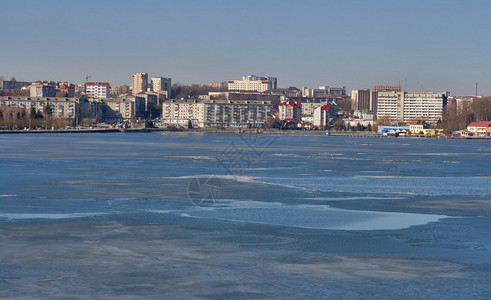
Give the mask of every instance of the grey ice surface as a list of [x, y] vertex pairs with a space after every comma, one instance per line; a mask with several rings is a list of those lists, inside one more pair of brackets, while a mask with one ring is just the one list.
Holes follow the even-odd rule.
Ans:
[[420, 298], [433, 299], [487, 299], [491, 294], [491, 146], [490, 141], [363, 138], [312, 136], [243, 136], [223, 134], [204, 134], [117, 133], [110, 134], [0, 135], [0, 298], [195, 299], [368, 299]]

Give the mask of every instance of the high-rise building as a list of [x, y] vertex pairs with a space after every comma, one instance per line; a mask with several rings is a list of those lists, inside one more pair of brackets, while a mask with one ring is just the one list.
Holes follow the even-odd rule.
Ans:
[[351, 97], [352, 109], [355, 110], [367, 109], [371, 110], [370, 107], [370, 97], [371, 91], [368, 89], [363, 89], [359, 90], [352, 90], [351, 93]]
[[254, 91], [263, 92], [268, 90], [277, 89], [277, 77], [260, 77], [253, 75], [243, 76], [243, 80], [228, 80], [228, 90], [243, 91]]
[[392, 119], [390, 120], [407, 122], [415, 120], [423, 120], [429, 122], [435, 122], [442, 118], [443, 110], [447, 103], [448, 92], [437, 93], [433, 92], [378, 92], [377, 119], [385, 117]]
[[148, 86], [148, 73], [137, 73], [133, 74], [133, 92], [132, 90], [133, 95], [138, 95], [136, 94], [147, 92]]
[[86, 85], [86, 92], [88, 96], [95, 98], [109, 98], [111, 89], [110, 84], [107, 82], [88, 82]]
[[152, 77], [154, 78], [151, 78], [152, 90], [155, 92], [163, 91], [167, 91], [168, 95], [170, 95], [171, 91], [171, 78], [156, 77]]
[[318, 127], [316, 128], [322, 127], [326, 128], [328, 125], [330, 120], [329, 119], [329, 115], [330, 106], [326, 104], [326, 105], [319, 106], [314, 109], [313, 118], [313, 123], [314, 127]]

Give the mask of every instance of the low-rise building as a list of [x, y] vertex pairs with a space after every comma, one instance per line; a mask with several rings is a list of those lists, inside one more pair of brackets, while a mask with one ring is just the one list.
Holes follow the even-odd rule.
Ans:
[[487, 136], [491, 136], [491, 121], [483, 121], [479, 122], [473, 122], [468, 125], [467, 128], [468, 131], [473, 133], [473, 136], [478, 136], [482, 137]]
[[359, 126], [368, 127], [374, 125], [374, 114], [368, 111], [370, 110], [366, 109], [361, 109], [363, 110], [358, 110], [354, 111], [352, 116], [344, 120], [345, 125], [349, 125], [351, 127], [355, 127], [359, 125]]
[[423, 128], [422, 133], [426, 136], [442, 135], [444, 134], [444, 130], [442, 129], [424, 129]]
[[464, 129], [456, 132], [454, 132], [461, 135], [459, 136], [466, 137], [470, 137], [474, 135], [474, 133], [467, 130], [468, 129]]
[[424, 125], [422, 124], [410, 124], [409, 127], [412, 134], [423, 134]]

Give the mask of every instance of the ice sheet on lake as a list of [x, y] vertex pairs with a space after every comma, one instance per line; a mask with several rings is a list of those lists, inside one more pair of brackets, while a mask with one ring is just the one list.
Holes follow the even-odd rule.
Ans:
[[218, 207], [199, 208], [183, 211], [162, 211], [154, 210], [148, 212], [161, 213], [175, 213], [182, 216], [187, 215], [191, 217], [230, 221], [273, 225], [317, 229], [344, 230], [397, 230], [438, 221], [449, 216], [441, 215], [388, 212], [365, 211], [338, 209], [323, 205], [285, 205], [281, 203], [268, 203], [253, 201], [233, 201], [228, 204], [222, 204]]

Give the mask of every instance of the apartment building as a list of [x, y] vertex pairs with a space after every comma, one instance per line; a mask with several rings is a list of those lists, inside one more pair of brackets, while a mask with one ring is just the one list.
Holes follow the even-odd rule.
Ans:
[[86, 95], [90, 97], [103, 99], [104, 98], [109, 98], [111, 93], [111, 88], [109, 83], [107, 82], [88, 82], [86, 85]]
[[33, 97], [55, 97], [56, 93], [56, 82], [40, 81], [36, 81], [38, 82], [35, 82], [29, 87], [30, 91], [30, 96]]
[[170, 100], [163, 103], [162, 114], [162, 119], [179, 119], [186, 120], [197, 119], [200, 127], [221, 125], [226, 126], [233, 126], [239, 124], [251, 124], [264, 123], [267, 118], [272, 114], [272, 105], [270, 101], [238, 100]]
[[148, 73], [136, 73], [132, 75], [133, 77], [133, 92], [132, 90], [133, 95], [138, 95], [136, 94], [147, 92], [148, 86]]
[[103, 114], [103, 119], [108, 120], [130, 119], [142, 117], [144, 116], [145, 108], [145, 99], [141, 97], [124, 97], [122, 98], [108, 98], [101, 101], [105, 107]]
[[317, 128], [327, 128], [329, 124], [330, 120], [329, 118], [330, 114], [329, 112], [330, 110], [330, 106], [326, 104], [326, 105], [319, 106], [314, 109], [313, 118], [313, 126]]
[[228, 90], [241, 91], [254, 91], [263, 92], [268, 90], [272, 90], [277, 88], [277, 77], [261, 77], [253, 75], [243, 76], [243, 80], [228, 80]]
[[302, 88], [302, 96], [305, 97], [317, 97], [327, 95], [346, 95], [346, 86], [338, 87], [323, 86], [319, 86], [319, 88], [317, 89], [312, 89], [305, 87]]
[[38, 97], [7, 96], [2, 96], [0, 99], [0, 106], [5, 106], [16, 107], [28, 110], [34, 108], [38, 111], [43, 112], [48, 107], [50, 107], [50, 110], [53, 116], [60, 117], [74, 118], [79, 107], [80, 102], [78, 98]]
[[24, 87], [28, 87], [32, 84], [31, 82], [27, 82], [12, 80], [0, 80], [0, 89], [19, 89]]
[[407, 122], [417, 120], [422, 120], [433, 123], [442, 118], [443, 110], [447, 103], [448, 92], [437, 93], [433, 92], [378, 92], [377, 102], [377, 118], [387, 117], [395, 121], [400, 121]]
[[282, 102], [279, 105], [279, 119], [281, 120], [292, 121], [301, 121], [302, 119], [302, 105], [300, 101], [287, 100]]
[[157, 92], [162, 91], [166, 91], [168, 96], [169, 94], [170, 96], [172, 87], [171, 82], [171, 78], [156, 77], [152, 77], [151, 80], [152, 91]]

